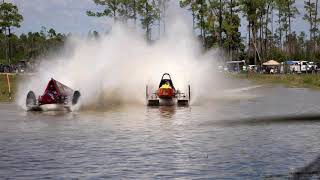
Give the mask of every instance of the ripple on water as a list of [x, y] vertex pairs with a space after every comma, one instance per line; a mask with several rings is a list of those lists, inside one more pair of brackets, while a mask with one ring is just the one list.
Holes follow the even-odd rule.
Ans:
[[78, 112], [65, 114], [23, 113], [13, 105], [7, 104], [0, 105], [0, 178], [25, 179], [65, 178], [106, 179], [154, 179], [185, 178], [189, 179], [204, 178], [260, 179], [274, 175], [281, 175], [286, 176], [311, 162], [319, 156], [320, 145], [319, 136], [320, 130], [317, 115], [296, 117], [302, 112], [306, 114], [319, 113], [320, 94], [316, 91], [289, 89], [278, 87], [268, 87], [253, 90], [257, 96], [249, 101], [245, 99], [239, 99], [235, 101], [216, 101], [211, 104], [191, 106], [187, 108], [171, 107], [147, 108], [143, 106], [127, 106], [105, 111]]

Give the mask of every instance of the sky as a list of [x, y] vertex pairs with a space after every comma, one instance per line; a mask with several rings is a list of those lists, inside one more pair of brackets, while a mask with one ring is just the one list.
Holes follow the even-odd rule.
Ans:
[[[20, 29], [13, 30], [18, 34], [23, 33], [40, 31], [42, 26], [46, 27], [47, 29], [54, 28], [57, 32], [78, 34], [81, 35], [87, 34], [91, 30], [96, 30], [100, 32], [103, 32], [110, 28], [112, 21], [105, 17], [98, 18], [94, 17], [89, 17], [85, 14], [87, 10], [98, 10], [99, 8], [94, 4], [93, 0], [4, 0], [7, 2], [11, 2], [17, 5], [21, 14], [25, 17]], [[297, 0], [296, 5], [300, 13], [292, 23], [292, 29], [297, 32], [304, 31], [308, 34], [308, 25], [302, 18], [305, 12], [303, 8], [304, 4], [304, 0]], [[183, 13], [184, 18], [192, 25], [192, 18], [189, 12], [186, 10], [181, 11], [176, 2], [172, 3], [173, 9]], [[246, 18], [241, 18], [241, 25], [240, 30], [244, 38], [248, 36], [246, 25], [247, 26]], [[276, 20], [276, 16], [274, 14], [274, 21]], [[178, 0], [170, 0], [174, 2]]]
[[24, 19], [21, 25], [21, 29], [16, 29], [16, 32], [20, 33], [23, 32], [36, 31], [40, 31], [42, 26], [49, 28], [54, 28], [58, 32], [68, 33], [70, 32], [74, 33], [87, 34], [89, 30], [95, 30], [102, 31], [108, 28], [108, 22], [107, 18], [99, 18], [89, 17], [85, 14], [87, 10], [93, 10], [97, 9], [97, 7], [92, 0], [4, 0], [7, 2], [11, 2], [17, 5], [21, 14], [23, 15]]

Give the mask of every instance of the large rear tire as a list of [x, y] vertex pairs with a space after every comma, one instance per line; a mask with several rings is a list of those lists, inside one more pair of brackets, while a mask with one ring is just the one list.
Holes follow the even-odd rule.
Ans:
[[78, 102], [81, 95], [79, 91], [75, 91], [73, 95], [72, 101], [72, 105], [76, 105]]
[[149, 93], [148, 90], [149, 92], [148, 86], [147, 84], [146, 87], [146, 99], [147, 101], [149, 97]]
[[35, 106], [36, 106], [37, 102], [35, 94], [33, 91], [29, 91], [27, 95], [26, 102], [26, 104], [27, 108], [31, 108]]
[[191, 87], [192, 86], [188, 85], [188, 94], [189, 102], [191, 99]]

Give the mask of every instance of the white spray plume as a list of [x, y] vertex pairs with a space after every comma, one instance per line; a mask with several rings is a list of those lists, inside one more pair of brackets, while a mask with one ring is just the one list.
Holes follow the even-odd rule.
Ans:
[[192, 93], [192, 102], [197, 103], [214, 91], [218, 81], [215, 71], [216, 67], [214, 63], [219, 58], [217, 50], [213, 50], [208, 53], [204, 54], [200, 44], [192, 32], [192, 29], [181, 20], [176, 20], [174, 24], [167, 28], [168, 35], [151, 44], [146, 42], [143, 34], [131, 29], [124, 25], [116, 24], [110, 33], [101, 37], [99, 41], [92, 41], [80, 39], [72, 39], [71, 42], [74, 52], [71, 56], [55, 58], [48, 60], [43, 60], [39, 68], [39, 72], [29, 80], [20, 84], [18, 94], [17, 103], [23, 107], [25, 106], [25, 98], [28, 91], [32, 90], [38, 95], [42, 94], [50, 78], [53, 78], [76, 90], [80, 90], [81, 94], [81, 104], [85, 107], [93, 107], [104, 106], [116, 103], [124, 103], [122, 104], [134, 103], [145, 104], [145, 88], [147, 84], [157, 86], [163, 73], [170, 73], [176, 88], [186, 92], [188, 83], [191, 85]]

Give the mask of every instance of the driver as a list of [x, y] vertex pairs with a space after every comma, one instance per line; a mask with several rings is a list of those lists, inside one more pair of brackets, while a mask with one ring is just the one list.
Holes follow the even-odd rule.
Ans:
[[166, 82], [160, 87], [163, 88], [171, 88], [170, 84], [167, 82]]
[[53, 83], [52, 85], [51, 83], [46, 94], [53, 100], [55, 99], [58, 94], [58, 93], [54, 87]]
[[53, 84], [52, 83], [49, 87], [48, 92], [50, 92], [55, 95], [57, 95], [58, 94], [56, 90], [57, 89], [55, 89]]

